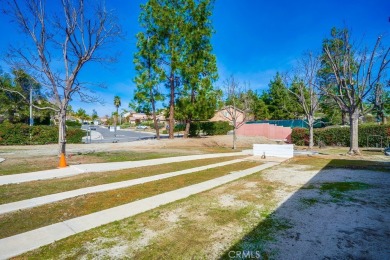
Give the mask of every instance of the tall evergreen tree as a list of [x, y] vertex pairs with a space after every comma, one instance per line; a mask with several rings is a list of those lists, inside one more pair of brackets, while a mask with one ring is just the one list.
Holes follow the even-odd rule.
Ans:
[[[212, 90], [211, 84], [216, 78], [216, 72], [215, 57], [211, 53], [210, 37], [212, 33], [212, 28], [209, 19], [211, 12], [211, 0], [149, 0], [147, 3], [141, 6], [141, 11], [140, 22], [145, 31], [144, 38], [152, 39], [148, 44], [138, 45], [145, 50], [146, 46], [150, 51], [151, 57], [143, 57], [143, 61], [148, 59], [153, 64], [150, 66], [143, 65], [144, 68], [151, 67], [149, 75], [153, 75], [148, 81], [154, 84], [153, 80], [164, 82], [169, 91], [169, 138], [174, 138], [173, 134], [175, 121], [175, 101], [181, 100], [188, 111], [182, 114], [188, 122], [199, 115], [194, 114], [195, 108], [190, 108], [203, 99], [196, 97], [201, 93], [207, 93]], [[151, 97], [150, 93], [147, 95], [139, 95], [138, 99], [147, 98]]]
[[186, 0], [150, 0], [145, 4], [141, 6], [141, 14], [140, 18], [141, 24], [149, 34], [155, 36], [156, 40], [152, 41], [153, 45], [149, 47], [158, 51], [158, 59], [156, 61], [160, 68], [157, 72], [160, 79], [165, 81], [166, 85], [169, 90], [169, 139], [174, 138], [173, 132], [174, 128], [174, 114], [175, 98], [181, 84], [180, 72], [185, 64], [183, 57], [185, 52], [186, 21], [187, 16], [188, 4]]
[[210, 118], [214, 115], [218, 99], [221, 95], [213, 89], [213, 83], [217, 78], [216, 58], [212, 53], [211, 37], [213, 30], [210, 19], [212, 6], [210, 0], [206, 0], [198, 1], [188, 0], [189, 17], [187, 18], [184, 59], [187, 65], [181, 71], [181, 76], [183, 80], [183, 89], [182, 96], [178, 100], [178, 110], [186, 125], [184, 137], [188, 137], [190, 125], [193, 119], [201, 120], [205, 120]]
[[284, 84], [282, 76], [278, 72], [274, 79], [270, 81], [268, 95], [269, 103], [268, 107], [271, 117], [271, 119], [278, 120], [295, 119], [302, 115], [302, 110], [296, 100], [294, 100], [288, 90], [286, 85]]
[[134, 101], [137, 103], [132, 105], [138, 108], [137, 109], [149, 114], [151, 114], [154, 122], [154, 127], [156, 131], [156, 138], [160, 139], [159, 130], [156, 113], [156, 102], [164, 100], [164, 97], [160, 91], [159, 86], [160, 79], [159, 72], [161, 72], [159, 65], [158, 39], [156, 35], [154, 35], [152, 31], [147, 28], [153, 27], [149, 24], [150, 20], [141, 20], [141, 25], [145, 28], [145, 32], [141, 32], [137, 34], [137, 45], [138, 51], [134, 57], [134, 61], [137, 73], [135, 80], [136, 86], [136, 90], [134, 96]]

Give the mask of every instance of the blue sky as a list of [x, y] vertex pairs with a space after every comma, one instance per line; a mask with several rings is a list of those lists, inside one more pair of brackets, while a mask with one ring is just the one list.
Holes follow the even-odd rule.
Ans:
[[[352, 29], [352, 36], [363, 44], [372, 45], [380, 34], [384, 35], [384, 40], [388, 45], [390, 41], [390, 0], [355, 0], [299, 1], [225, 0], [216, 0], [212, 19], [214, 28], [216, 32], [212, 39], [214, 52], [217, 58], [217, 64], [220, 78], [215, 87], [220, 87], [223, 80], [232, 75], [241, 82], [249, 82], [252, 89], [260, 91], [267, 89], [269, 81], [274, 77], [277, 71], [282, 72], [290, 70], [297, 59], [306, 51], [320, 51], [322, 40], [329, 35], [330, 29], [335, 26], [340, 27], [346, 26]], [[75, 110], [82, 106], [90, 114], [94, 108], [101, 117], [116, 110], [112, 104], [115, 95], [119, 95], [122, 100], [122, 108], [127, 108], [133, 96], [135, 87], [133, 81], [135, 74], [134, 66], [132, 62], [136, 43], [135, 34], [141, 30], [138, 24], [139, 6], [147, 0], [112, 0], [106, 2], [110, 9], [114, 9], [120, 23], [126, 35], [125, 39], [112, 46], [112, 51], [117, 51], [121, 53], [116, 63], [103, 66], [99, 65], [87, 66], [80, 77], [88, 81], [102, 82], [106, 84], [107, 89], [96, 89], [96, 93], [105, 101], [105, 105], [97, 104], [86, 104], [75, 101], [71, 104]], [[0, 42], [0, 49], [3, 54], [9, 44], [18, 44], [21, 38], [15, 29], [15, 25], [9, 23], [9, 18], [2, 14], [0, 18], [0, 28], [2, 35]], [[7, 71], [7, 65], [1, 61], [2, 68]]]

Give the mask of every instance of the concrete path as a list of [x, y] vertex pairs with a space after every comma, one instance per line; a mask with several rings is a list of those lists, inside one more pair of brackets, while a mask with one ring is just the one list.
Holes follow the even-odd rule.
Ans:
[[147, 198], [105, 210], [69, 220], [44, 227], [20, 234], [2, 239], [0, 239], [0, 258], [5, 259], [19, 255], [26, 252], [54, 242], [73, 235], [99, 226], [124, 219], [155, 208], [190, 196], [216, 187], [279, 164], [279, 162], [269, 162], [262, 165], [241, 171], [236, 172], [217, 178], [197, 184]]
[[107, 191], [117, 189], [128, 187], [144, 183], [168, 178], [172, 177], [196, 172], [201, 171], [208, 169], [219, 167], [244, 161], [246, 159], [238, 159], [230, 161], [208, 165], [189, 169], [146, 177], [124, 181], [100, 185], [78, 189], [44, 196], [34, 198], [0, 205], [0, 214], [9, 213], [15, 211], [34, 207], [70, 198], [87, 194]]
[[156, 165], [170, 163], [202, 159], [206, 159], [213, 158], [246, 155], [241, 152], [236, 152], [234, 153], [225, 153], [207, 154], [183, 156], [164, 158], [148, 160], [119, 162], [86, 164], [74, 165], [65, 168], [48, 170], [35, 172], [0, 176], [0, 185], [2, 185], [48, 179], [68, 177], [84, 173], [97, 172], [112, 171], [132, 168]]

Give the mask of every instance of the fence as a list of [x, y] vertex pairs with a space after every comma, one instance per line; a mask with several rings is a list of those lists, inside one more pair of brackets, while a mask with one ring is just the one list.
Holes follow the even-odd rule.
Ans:
[[269, 139], [281, 140], [289, 142], [291, 142], [291, 136], [292, 130], [290, 127], [286, 127], [274, 125], [266, 123], [261, 124], [259, 123], [251, 123], [249, 124], [245, 124], [238, 129], [237, 131], [237, 135], [246, 136], [263, 136]]

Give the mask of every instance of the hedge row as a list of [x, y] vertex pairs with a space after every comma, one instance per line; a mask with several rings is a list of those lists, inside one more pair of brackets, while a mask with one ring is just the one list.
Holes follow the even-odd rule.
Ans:
[[80, 122], [76, 121], [66, 121], [66, 126], [73, 127], [81, 127], [82, 124]]
[[231, 125], [229, 125], [229, 122], [219, 121], [217, 122], [197, 122], [191, 123], [190, 128], [190, 136], [199, 136], [201, 132], [205, 135], [226, 135], [229, 131], [233, 129]]
[[[2, 123], [0, 126], [0, 145], [27, 145], [31, 144], [34, 145], [41, 144], [58, 143], [58, 127], [54, 126], [50, 126], [40, 125], [31, 127], [26, 124], [18, 124]], [[79, 128], [75, 128], [67, 127], [67, 143], [81, 143], [83, 135], [85, 137], [85, 132]]]
[[[360, 125], [358, 132], [359, 136], [358, 141], [360, 147], [376, 147], [381, 145], [381, 140], [383, 141], [382, 146], [388, 145], [388, 139], [390, 136], [390, 124], [385, 125]], [[331, 146], [344, 146], [348, 147], [350, 144], [350, 127], [341, 127], [337, 128], [332, 128], [314, 129], [314, 142], [316, 146], [321, 142], [326, 145]], [[291, 137], [293, 143], [297, 145], [308, 145], [309, 141], [309, 133], [308, 129], [304, 128], [293, 128]]]

